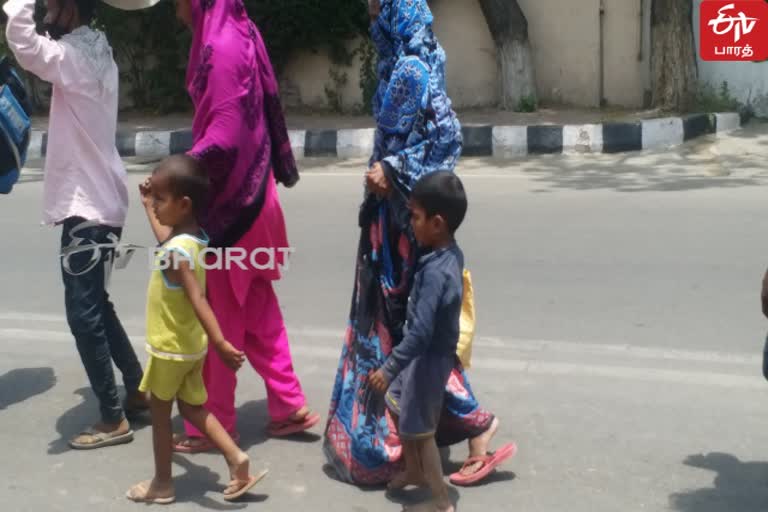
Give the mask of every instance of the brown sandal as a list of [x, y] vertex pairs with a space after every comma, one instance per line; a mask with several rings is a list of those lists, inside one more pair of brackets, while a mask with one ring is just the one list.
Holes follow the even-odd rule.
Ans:
[[[69, 445], [72, 449], [79, 450], [91, 450], [106, 447], [126, 444], [132, 442], [134, 438], [134, 432], [131, 430], [121, 434], [100, 432], [90, 428], [80, 433], [73, 439], [69, 441]], [[85, 438], [89, 438], [86, 442]]]
[[257, 474], [250, 476], [248, 480], [238, 480], [234, 479], [230, 481], [224, 492], [224, 501], [233, 501], [238, 499], [241, 497], [251, 489], [258, 483], [268, 474], [268, 470], [264, 469]]
[[149, 492], [151, 485], [151, 481], [144, 481], [137, 484], [132, 487], [127, 491], [126, 496], [131, 501], [138, 503], [154, 504], [167, 505], [175, 502], [175, 496], [165, 497], [150, 497]]

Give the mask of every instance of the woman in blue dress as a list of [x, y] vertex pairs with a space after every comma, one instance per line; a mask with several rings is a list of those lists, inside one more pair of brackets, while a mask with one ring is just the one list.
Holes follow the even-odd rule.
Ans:
[[[333, 392], [324, 443], [326, 457], [342, 480], [359, 485], [374, 485], [389, 482], [395, 487], [407, 484], [392, 479], [401, 469], [401, 445], [383, 399], [368, 386], [368, 375], [383, 364], [393, 347], [402, 339], [406, 308], [418, 250], [411, 228], [408, 200], [412, 186], [425, 174], [437, 171], [453, 171], [461, 153], [462, 145], [461, 127], [445, 90], [445, 54], [432, 32], [432, 15], [425, 0], [369, 0], [371, 15], [371, 35], [379, 54], [378, 72], [379, 84], [374, 100], [374, 114], [377, 125], [374, 150], [366, 177], [365, 197], [359, 213], [360, 237], [350, 315]], [[454, 483], [483, 478], [503, 459], [511, 455], [512, 444], [492, 455], [487, 454], [488, 444], [498, 428], [498, 420], [477, 403], [458, 358], [447, 386], [442, 417], [437, 436], [438, 444], [444, 446], [470, 440], [470, 458], [462, 471], [451, 477]]]

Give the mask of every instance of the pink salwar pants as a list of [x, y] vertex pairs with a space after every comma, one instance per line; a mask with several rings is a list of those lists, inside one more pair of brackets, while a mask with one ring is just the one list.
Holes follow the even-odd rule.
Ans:
[[[270, 280], [258, 278], [252, 279], [242, 304], [236, 299], [226, 271], [208, 271], [207, 276], [207, 291], [208, 299], [220, 325], [224, 336], [233, 346], [245, 353], [250, 364], [263, 379], [266, 387], [268, 411], [272, 421], [277, 422], [284, 421], [306, 405], [306, 400], [293, 368], [287, 333], [277, 298]], [[236, 434], [235, 392], [237, 381], [236, 373], [224, 364], [213, 346], [209, 348], [203, 372], [208, 398], [205, 408], [213, 414], [230, 434]], [[185, 422], [186, 434], [191, 437], [203, 437], [201, 433], [190, 424]]]

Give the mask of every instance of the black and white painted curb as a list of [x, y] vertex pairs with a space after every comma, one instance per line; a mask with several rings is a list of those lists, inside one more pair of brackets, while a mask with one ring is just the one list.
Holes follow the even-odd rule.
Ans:
[[[463, 127], [464, 143], [463, 156], [512, 158], [531, 155], [571, 153], [614, 153], [669, 148], [703, 135], [729, 132], [742, 126], [740, 115], [736, 113], [716, 113], [652, 119], [634, 122], [615, 122], [599, 124], [571, 125], [493, 126], [468, 125]], [[343, 130], [289, 130], [291, 143], [297, 158], [323, 157], [350, 158], [368, 157], [371, 153], [374, 137], [374, 128]], [[116, 145], [122, 157], [159, 158], [188, 151], [192, 145], [192, 134], [190, 130], [148, 131], [116, 135]], [[33, 159], [45, 156], [47, 141], [46, 132], [34, 131], [27, 158]]]

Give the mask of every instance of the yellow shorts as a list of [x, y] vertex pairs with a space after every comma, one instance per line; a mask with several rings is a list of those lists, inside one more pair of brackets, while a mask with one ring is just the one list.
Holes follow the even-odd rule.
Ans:
[[207, 400], [207, 393], [203, 380], [202, 371], [205, 359], [201, 359], [197, 361], [177, 361], [162, 359], [150, 355], [139, 390], [143, 392], [150, 392], [159, 399], [165, 401], [172, 401], [176, 398], [188, 404], [195, 406], [203, 406]]

